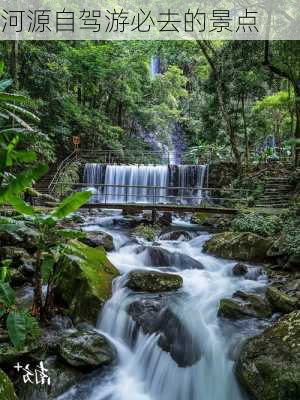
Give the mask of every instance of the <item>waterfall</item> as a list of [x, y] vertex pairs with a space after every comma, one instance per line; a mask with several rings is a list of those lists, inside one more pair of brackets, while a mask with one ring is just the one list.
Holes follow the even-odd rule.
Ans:
[[153, 56], [151, 59], [151, 78], [154, 79], [156, 75], [158, 75], [160, 72], [160, 58], [157, 56]]
[[[183, 280], [183, 288], [177, 292], [165, 294], [136, 293], [125, 287], [130, 271], [147, 271], [152, 270], [165, 272], [165, 267], [156, 266], [154, 257], [150, 266], [139, 244], [133, 243], [128, 236], [122, 246], [109, 254], [109, 259], [118, 269], [121, 275], [113, 283], [113, 294], [100, 313], [97, 328], [115, 346], [117, 353], [116, 364], [106, 372], [105, 376], [97, 374], [81, 383], [59, 398], [59, 400], [247, 400], [248, 396], [241, 391], [234, 374], [235, 352], [242, 340], [259, 333], [262, 328], [261, 322], [252, 319], [234, 323], [226, 322], [217, 317], [220, 299], [229, 298], [238, 290], [249, 292], [261, 291], [265, 288], [266, 278], [254, 280], [250, 277], [233, 277], [232, 269], [236, 262], [213, 257], [202, 252], [203, 245], [209, 238], [209, 234], [203, 233], [187, 242], [159, 240], [149, 248], [183, 255], [182, 262], [169, 267], [168, 272], [179, 274]], [[161, 350], [160, 341], [165, 335], [158, 327], [153, 333], [146, 334], [130, 314], [130, 307], [135, 303], [140, 304], [139, 316], [147, 322], [155, 326], [159, 314], [153, 314], [158, 304], [170, 310], [181, 325], [169, 325], [169, 329], [175, 334], [177, 341], [173, 343], [190, 358], [190, 350], [196, 349], [200, 350], [200, 358], [192, 359], [192, 363], [181, 367], [166, 350]], [[199, 264], [199, 268], [190, 269], [188, 263], [183, 261], [186, 254]], [[115, 239], [116, 229], [106, 229]], [[168, 312], [164, 318], [164, 327], [168, 327]], [[189, 335], [183, 334], [182, 326]], [[143, 308], [146, 303], [148, 308]], [[188, 337], [189, 343], [185, 341]]]
[[200, 203], [202, 199], [202, 189], [206, 171], [206, 165], [161, 165], [110, 165], [90, 163], [85, 165], [83, 177], [83, 181], [93, 193], [92, 202], [123, 203], [162, 203], [189, 204]]

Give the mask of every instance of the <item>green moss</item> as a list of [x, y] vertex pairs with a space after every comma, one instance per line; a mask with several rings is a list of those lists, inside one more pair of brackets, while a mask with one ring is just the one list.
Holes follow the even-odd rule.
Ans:
[[14, 388], [12, 383], [6, 374], [0, 369], [0, 400], [16, 400], [18, 399], [15, 393]]
[[153, 241], [157, 238], [159, 231], [160, 233], [160, 229], [158, 226], [154, 225], [155, 226], [145, 225], [142, 224], [135, 228], [134, 233], [136, 236], [141, 237], [147, 240], [148, 241]]
[[267, 253], [272, 244], [272, 240], [247, 232], [242, 233], [232, 232], [224, 232], [213, 236], [204, 246], [204, 251], [222, 257], [230, 259], [235, 259], [243, 261], [264, 261], [267, 257]]
[[110, 298], [112, 286], [112, 280], [118, 276], [118, 271], [110, 262], [107, 258], [104, 248], [91, 248], [82, 243], [76, 241], [72, 241], [68, 249], [57, 280], [56, 291], [57, 296], [68, 306], [69, 313], [74, 320], [85, 320], [95, 322], [100, 309], [104, 302]]
[[247, 390], [258, 400], [295, 400], [300, 398], [300, 311], [297, 311], [283, 317], [273, 326], [267, 329], [264, 333], [257, 337], [250, 339], [244, 347], [237, 365], [237, 375], [240, 381]]
[[297, 308], [298, 304], [297, 299], [292, 298], [283, 292], [279, 290], [273, 286], [269, 286], [266, 293], [268, 299], [276, 312], [277, 311], [284, 313], [289, 313], [293, 311]]

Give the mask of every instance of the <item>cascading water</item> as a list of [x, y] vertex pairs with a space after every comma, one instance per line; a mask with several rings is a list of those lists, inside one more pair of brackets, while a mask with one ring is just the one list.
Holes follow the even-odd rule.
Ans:
[[156, 75], [160, 73], [160, 58], [157, 56], [153, 56], [151, 59], [151, 66], [150, 64], [151, 70], [151, 75], [152, 79], [154, 79]]
[[[250, 277], [234, 277], [231, 271], [235, 262], [219, 259], [202, 253], [202, 246], [210, 235], [193, 233], [195, 237], [189, 241], [176, 241], [160, 240], [155, 245], [148, 243], [142, 245], [134, 244], [123, 236], [123, 241], [117, 248], [109, 257], [112, 263], [117, 266], [122, 275], [115, 280], [112, 299], [107, 302], [99, 318], [97, 327], [115, 346], [118, 355], [117, 364], [105, 376], [89, 382], [84, 386], [80, 385], [61, 397], [60, 400], [245, 400], [247, 396], [240, 390], [233, 371], [233, 354], [241, 335], [245, 335], [245, 325], [240, 331], [236, 325], [231, 325], [225, 329], [217, 315], [220, 298], [231, 297], [236, 290], [251, 291], [262, 290], [266, 283], [264, 275], [257, 280]], [[161, 349], [159, 332], [145, 335], [129, 314], [130, 306], [136, 301], [142, 303], [154, 300], [166, 299], [166, 305], [189, 333], [187, 344], [181, 329], [172, 330], [177, 338], [177, 347], [185, 353], [200, 348], [200, 357], [193, 359], [190, 366], [179, 367], [170, 354]], [[181, 275], [183, 279], [183, 289], [169, 295], [164, 294], [155, 296], [144, 293], [135, 293], [126, 288], [127, 274], [133, 270], [152, 270], [165, 272], [167, 267], [157, 265], [157, 260], [152, 260], [153, 265], [149, 265], [149, 251], [153, 246], [169, 254], [182, 254], [180, 260], [166, 270]], [[249, 321], [246, 326], [251, 335], [257, 333], [261, 328], [254, 319]], [[197, 262], [191, 270], [185, 259], [187, 254]], [[106, 232], [110, 229], [105, 218]]]
[[[155, 200], [156, 203], [176, 203], [189, 204], [200, 203], [202, 198], [202, 190], [196, 188], [202, 188], [204, 181], [207, 166], [201, 165], [190, 166], [186, 165], [174, 165], [170, 166], [152, 165], [109, 165], [92, 163], [85, 165], [83, 178], [84, 182], [92, 190], [93, 194], [92, 202], [121, 203], [151, 203]], [[186, 189], [178, 189], [179, 186]]]

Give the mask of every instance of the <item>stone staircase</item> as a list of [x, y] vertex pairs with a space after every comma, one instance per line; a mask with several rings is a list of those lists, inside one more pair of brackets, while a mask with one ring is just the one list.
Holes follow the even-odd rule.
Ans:
[[47, 173], [34, 185], [34, 189], [38, 191], [39, 193], [44, 194], [49, 194], [49, 186], [56, 173], [61, 161], [58, 161], [49, 166], [49, 169]]
[[291, 199], [293, 192], [293, 186], [289, 182], [289, 175], [281, 175], [283, 176], [278, 176], [264, 177], [263, 182], [265, 188], [264, 192], [257, 202], [256, 207], [267, 208], [287, 208], [289, 204], [289, 200]]

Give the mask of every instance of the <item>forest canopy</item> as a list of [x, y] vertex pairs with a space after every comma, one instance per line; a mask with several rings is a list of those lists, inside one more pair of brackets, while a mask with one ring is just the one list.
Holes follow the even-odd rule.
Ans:
[[[232, 154], [238, 163], [267, 150], [270, 142], [290, 153], [297, 144], [300, 136], [300, 42], [227, 41], [222, 42], [162, 41], [120, 41], [116, 42], [96, 41], [1, 41], [0, 46], [2, 67], [2, 79], [12, 79], [11, 91], [28, 96], [30, 109], [40, 119], [27, 143], [47, 161], [63, 158], [72, 148], [72, 135], [80, 135], [83, 148], [91, 148], [131, 154], [153, 149], [153, 143], [145, 138], [151, 134], [154, 139], [168, 147], [172, 147], [172, 131], [179, 126], [184, 138], [185, 156], [192, 161], [211, 146], [216, 153], [223, 155]], [[154, 78], [151, 72], [151, 62], [154, 56], [159, 59], [158, 73]]]

